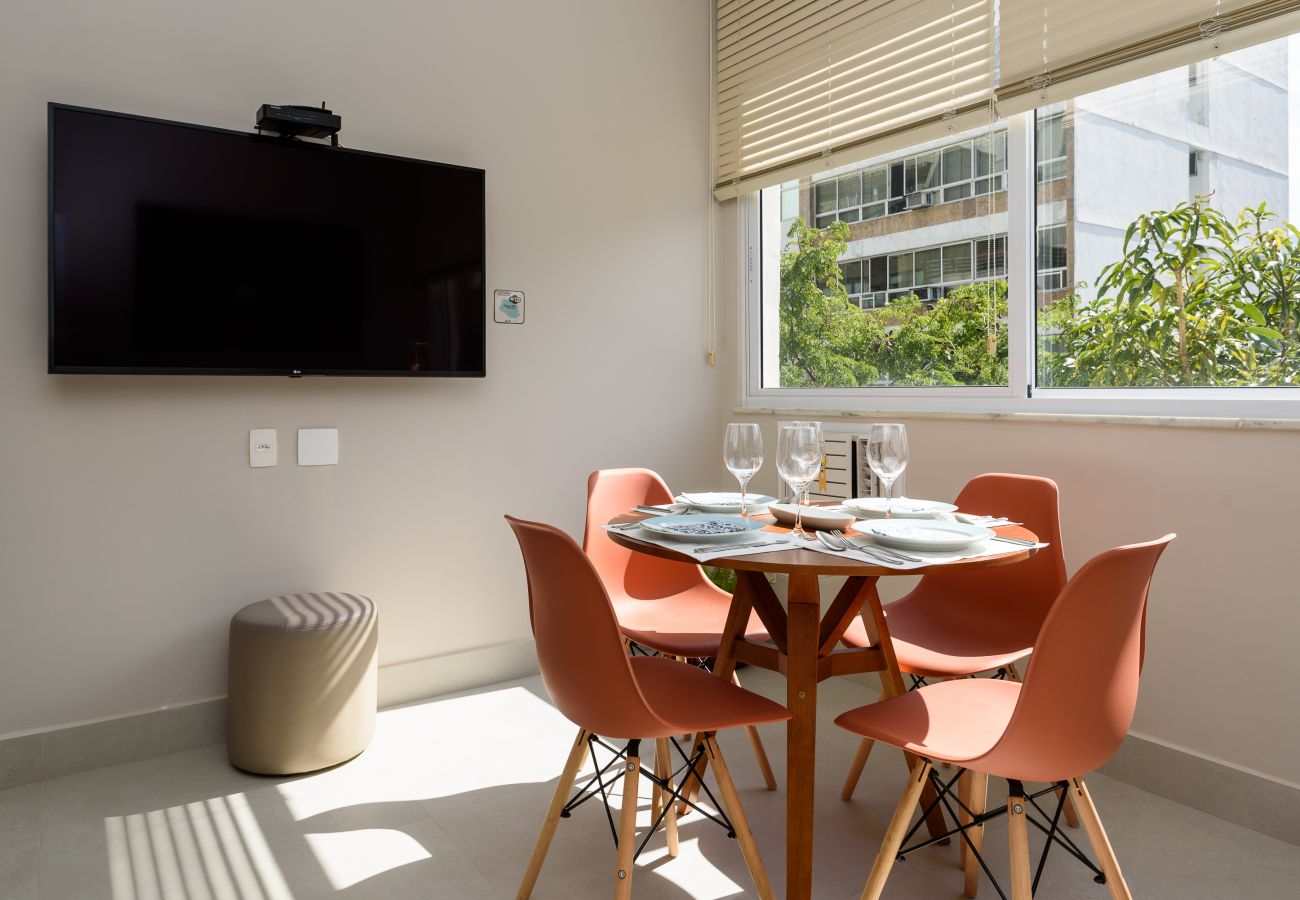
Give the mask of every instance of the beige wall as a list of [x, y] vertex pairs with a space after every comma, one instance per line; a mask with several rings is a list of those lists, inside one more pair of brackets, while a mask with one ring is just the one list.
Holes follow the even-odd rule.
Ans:
[[[0, 608], [0, 734], [138, 711], [224, 694], [225, 624], [238, 606], [277, 592], [332, 589], [369, 593], [381, 608], [381, 663], [389, 665], [527, 637], [523, 575], [502, 513], [547, 519], [578, 532], [588, 470], [605, 465], [651, 464], [675, 483], [703, 483], [711, 473], [723, 388], [702, 347], [707, 242], [707, 5], [694, 2], [306, 2], [120, 0], [113, 3], [9, 0], [0, 6]], [[259, 103], [322, 101], [343, 115], [346, 146], [482, 167], [487, 170], [488, 284], [527, 291], [527, 325], [489, 326], [486, 380], [55, 376], [45, 375], [46, 243], [45, 103], [50, 100], [246, 130]], [[295, 466], [295, 429], [312, 424], [341, 428], [341, 465], [327, 469]], [[281, 465], [256, 471], [247, 467], [247, 429], [279, 428]]]
[[[891, 414], [885, 421], [906, 421], [912, 454], [907, 474], [909, 496], [952, 498], [969, 477], [993, 470], [1050, 476], [1060, 484], [1066, 559], [1071, 573], [1093, 555], [1112, 546], [1176, 532], [1180, 535], [1160, 563], [1150, 600], [1148, 653], [1134, 733], [1300, 786], [1300, 657], [1295, 648], [1300, 629], [1300, 476], [1300, 431], [1241, 431], [1119, 425], [917, 419]], [[724, 204], [719, 228], [720, 296], [733, 299], [725, 315], [724, 365], [729, 375], [727, 418], [762, 421], [768, 446], [774, 447], [776, 417], [732, 413], [741, 396], [736, 346], [739, 311], [735, 283], [736, 203]], [[765, 490], [776, 488], [773, 466], [758, 478]], [[900, 578], [887, 597], [911, 580]], [[851, 428], [856, 420], [843, 419], [838, 424]]]

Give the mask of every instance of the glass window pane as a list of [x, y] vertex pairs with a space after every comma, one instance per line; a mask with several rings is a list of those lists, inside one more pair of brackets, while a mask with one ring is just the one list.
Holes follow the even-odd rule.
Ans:
[[841, 265], [845, 278], [845, 286], [847, 291], [850, 295], [854, 295], [862, 293], [864, 288], [862, 277], [863, 261], [855, 261]]
[[1006, 268], [1005, 251], [1005, 237], [1000, 237], [993, 239], [982, 239], [975, 242], [975, 270], [976, 280], [1005, 275]]
[[972, 176], [972, 146], [970, 142], [964, 142], [956, 146], [947, 148], [943, 151], [942, 164], [942, 180], [944, 185], [951, 185], [957, 182], [969, 181]]
[[835, 179], [819, 183], [814, 186], [815, 210], [818, 214], [832, 212], [837, 209], [836, 184]]
[[986, 135], [975, 140], [975, 154], [976, 160], [975, 173], [978, 177], [1006, 171], [1006, 132], [1000, 132], [991, 139]]
[[966, 183], [944, 188], [943, 197], [944, 203], [967, 198], [972, 196], [972, 184], [968, 182]]
[[840, 212], [838, 218], [842, 221], [850, 224], [858, 221], [859, 219], [860, 212], [858, 208], [851, 209]]
[[970, 242], [965, 242], [950, 244], [942, 248], [942, 280], [946, 283], [970, 281], [971, 275], [972, 255]]
[[878, 292], [887, 290], [888, 286], [888, 262], [887, 257], [882, 256], [871, 259], [870, 290]]
[[915, 159], [909, 159], [904, 162], [903, 168], [904, 172], [903, 189], [903, 194], [909, 194], [916, 191], [916, 163]]
[[862, 219], [864, 220], [882, 217], [886, 214], [886, 207], [884, 203], [879, 203], [863, 207], [862, 212]]
[[938, 150], [917, 156], [915, 164], [915, 182], [914, 191], [928, 190], [938, 186], [940, 177], [940, 155]]
[[941, 249], [936, 247], [915, 252], [914, 260], [915, 280], [917, 285], [937, 285], [942, 281], [941, 270]]
[[818, 228], [825, 228], [834, 223], [837, 219], [836, 214], [832, 213], [824, 216], [818, 216], [815, 220], [815, 226]]
[[889, 259], [889, 288], [894, 289], [912, 287], [914, 283], [913, 254], [909, 252], [898, 254], [890, 254]]
[[869, 203], [883, 201], [889, 198], [889, 168], [885, 166], [877, 166], [867, 170], [863, 174], [863, 202]]
[[839, 208], [844, 209], [860, 206], [862, 199], [862, 183], [860, 174], [855, 173], [850, 175], [842, 176], [839, 180], [838, 192], [839, 202]]

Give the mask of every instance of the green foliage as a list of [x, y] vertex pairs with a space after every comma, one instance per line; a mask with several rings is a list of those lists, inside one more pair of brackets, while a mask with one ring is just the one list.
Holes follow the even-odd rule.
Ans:
[[852, 387], [878, 384], [919, 385], [978, 385], [1007, 384], [1006, 282], [981, 283], [959, 287], [928, 309], [914, 294], [898, 298], [882, 310], [862, 310], [849, 300], [837, 260], [845, 251], [850, 229], [841, 221], [819, 230], [797, 219], [788, 233], [788, 245], [781, 258], [780, 333], [781, 386], [786, 387]]
[[1055, 386], [1243, 386], [1300, 384], [1296, 361], [1298, 341], [1295, 293], [1300, 284], [1300, 230], [1278, 219], [1264, 204], [1243, 211], [1235, 221], [1211, 207], [1203, 196], [1167, 211], [1155, 211], [1140, 216], [1126, 231], [1121, 259], [1103, 268], [1096, 282], [1096, 298], [1088, 302], [1069, 295], [1041, 314], [1040, 383]]
[[703, 569], [707, 577], [719, 588], [729, 593], [734, 593], [736, 588], [737, 576], [736, 571], [730, 569], [708, 566], [704, 566]]
[[790, 228], [788, 249], [781, 256], [780, 303], [780, 345], [781, 385], [787, 387], [870, 385], [879, 379], [879, 370], [870, 362], [884, 341], [884, 332], [877, 321], [864, 315], [848, 298], [836, 259], [845, 252], [849, 226], [839, 221], [824, 229], [811, 228], [798, 218]]

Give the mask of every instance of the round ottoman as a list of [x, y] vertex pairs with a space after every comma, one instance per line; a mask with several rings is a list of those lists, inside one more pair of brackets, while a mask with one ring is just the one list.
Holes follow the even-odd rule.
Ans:
[[277, 596], [245, 606], [231, 620], [229, 646], [228, 714], [228, 754], [233, 766], [258, 774], [288, 774], [312, 771], [347, 761], [365, 749], [373, 736], [377, 699], [377, 616], [374, 602], [361, 595], [331, 592]]

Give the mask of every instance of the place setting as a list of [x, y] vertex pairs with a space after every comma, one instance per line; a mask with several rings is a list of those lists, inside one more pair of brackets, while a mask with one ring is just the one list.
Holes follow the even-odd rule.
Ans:
[[[795, 549], [802, 546], [795, 536], [776, 527], [767, 517], [777, 498], [748, 492], [748, 483], [760, 469], [764, 460], [762, 435], [758, 425], [751, 423], [732, 423], [727, 426], [723, 443], [723, 461], [739, 483], [740, 492], [684, 492], [675, 496], [675, 503], [634, 507], [630, 512], [646, 516], [639, 521], [605, 526], [606, 530], [692, 556], [698, 561]], [[807, 472], [804, 483], [811, 480], [820, 468], [820, 442], [810, 426], [800, 433], [798, 472]], [[779, 465], [783, 472], [791, 467]]]

